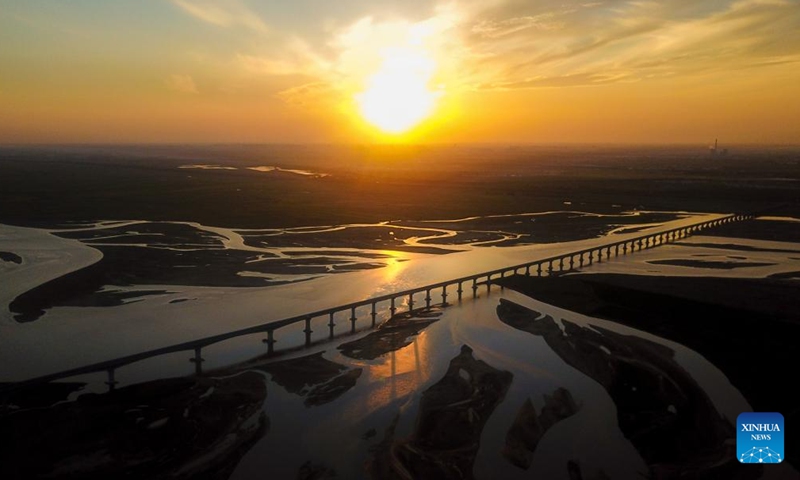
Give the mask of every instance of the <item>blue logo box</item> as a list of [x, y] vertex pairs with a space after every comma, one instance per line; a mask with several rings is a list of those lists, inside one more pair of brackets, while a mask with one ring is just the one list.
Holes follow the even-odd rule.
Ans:
[[740, 413], [737, 419], [737, 458], [742, 463], [754, 463], [758, 464], [773, 463], [781, 463], [784, 459], [784, 418], [781, 413], [768, 412]]

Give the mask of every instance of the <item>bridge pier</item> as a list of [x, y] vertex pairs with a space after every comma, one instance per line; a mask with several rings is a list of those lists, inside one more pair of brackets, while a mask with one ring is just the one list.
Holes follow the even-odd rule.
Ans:
[[426, 303], [426, 308], [429, 309], [431, 308], [431, 290], [429, 289], [426, 290], [426, 295], [425, 299]]
[[477, 283], [477, 279], [475, 278], [473, 278], [472, 291], [473, 289], [473, 298], [476, 298], [477, 296], [477, 292], [478, 288]]
[[334, 318], [334, 312], [330, 312], [329, 315], [329, 321], [328, 325], [329, 329], [329, 338], [332, 339], [334, 338], [334, 328], [336, 324], [335, 325]]
[[105, 383], [108, 387], [108, 391], [110, 392], [115, 390], [116, 386], [119, 382], [118, 383], [115, 379], [115, 370], [116, 369], [112, 368], [107, 370], [107, 380]]
[[356, 307], [351, 307], [351, 319], [350, 317], [351, 325], [351, 333], [355, 333], [356, 329], [356, 323], [357, 319], [356, 312]]
[[463, 291], [462, 287], [462, 283], [460, 280], [458, 283], [457, 295], [458, 293], [458, 300], [461, 301], [462, 299], [462, 295]]
[[310, 346], [311, 342], [311, 334], [314, 330], [311, 330], [311, 317], [306, 317], [305, 320], [305, 329], [303, 330], [305, 334], [305, 344], [306, 346]]
[[448, 297], [447, 290], [447, 285], [443, 285], [441, 297], [442, 297], [442, 306], [444, 307], [448, 306], [447, 297]]
[[371, 321], [372, 327], [376, 327], [376, 319], [377, 315], [376, 306], [376, 302], [372, 302], [371, 307]]
[[394, 316], [397, 309], [396, 310], [395, 302], [396, 298], [392, 296], [391, 300], [390, 313], [392, 317]]
[[413, 293], [410, 293], [408, 299], [408, 310], [409, 312], [413, 310], [414, 302], [413, 297]]
[[202, 376], [202, 363], [204, 360], [201, 355], [201, 347], [194, 348], [195, 356], [189, 359], [191, 362], [195, 364], [195, 376]]
[[267, 344], [267, 354], [270, 355], [274, 354], [274, 343], [275, 345], [276, 341], [274, 338], [274, 331], [275, 330], [271, 329], [267, 331], [267, 339], [262, 340], [263, 343]]

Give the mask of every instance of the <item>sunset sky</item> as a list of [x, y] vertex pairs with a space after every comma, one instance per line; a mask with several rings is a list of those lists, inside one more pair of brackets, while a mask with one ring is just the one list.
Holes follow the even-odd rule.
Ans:
[[497, 0], [482, 1], [296, 0], [289, 1], [205, 0], [0, 0], [0, 143], [75, 142], [361, 142], [403, 141], [428, 143], [495, 142], [712, 143], [716, 136], [726, 143], [800, 143], [800, 0], [698, 1], [694, 0], [585, 2]]

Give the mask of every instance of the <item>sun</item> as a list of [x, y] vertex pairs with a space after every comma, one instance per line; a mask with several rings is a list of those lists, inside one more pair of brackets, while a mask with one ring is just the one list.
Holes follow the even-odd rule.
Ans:
[[430, 89], [429, 84], [435, 70], [435, 62], [422, 51], [410, 48], [389, 48], [384, 53], [380, 69], [367, 80], [365, 90], [355, 96], [362, 116], [370, 123], [386, 133], [395, 134], [406, 132], [420, 123], [432, 114], [441, 93]]

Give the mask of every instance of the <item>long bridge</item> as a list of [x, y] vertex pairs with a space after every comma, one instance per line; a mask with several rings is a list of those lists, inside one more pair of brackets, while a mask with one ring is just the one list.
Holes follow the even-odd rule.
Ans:
[[[509, 275], [545, 276], [573, 271], [595, 263], [666, 244], [682, 239], [706, 229], [730, 223], [755, 218], [754, 214], [734, 214], [723, 217], [621, 240], [490, 271], [384, 295], [266, 323], [105, 361], [0, 386], [0, 393], [5, 393], [31, 386], [81, 375], [106, 372], [108, 389], [113, 390], [117, 384], [116, 371], [121, 368], [154, 357], [186, 351], [195, 353], [189, 360], [194, 363], [195, 375], [203, 374], [203, 365], [202, 349], [238, 337], [261, 333], [267, 336], [262, 340], [266, 345], [268, 355], [276, 355], [276, 335], [281, 329], [298, 324], [304, 325], [305, 347], [311, 346], [315, 342], [334, 338], [337, 334], [336, 314], [344, 312], [349, 315], [349, 333], [356, 333], [359, 321], [370, 321], [369, 327], [375, 327], [379, 311], [383, 312], [387, 306], [391, 317], [399, 311], [398, 304], [407, 299], [407, 310], [411, 312], [418, 303], [424, 302], [425, 309], [434, 305], [447, 306], [449, 297], [455, 296], [460, 302], [465, 295], [477, 297], [480, 286], [491, 287], [492, 283]], [[320, 326], [323, 332], [313, 335]]]

